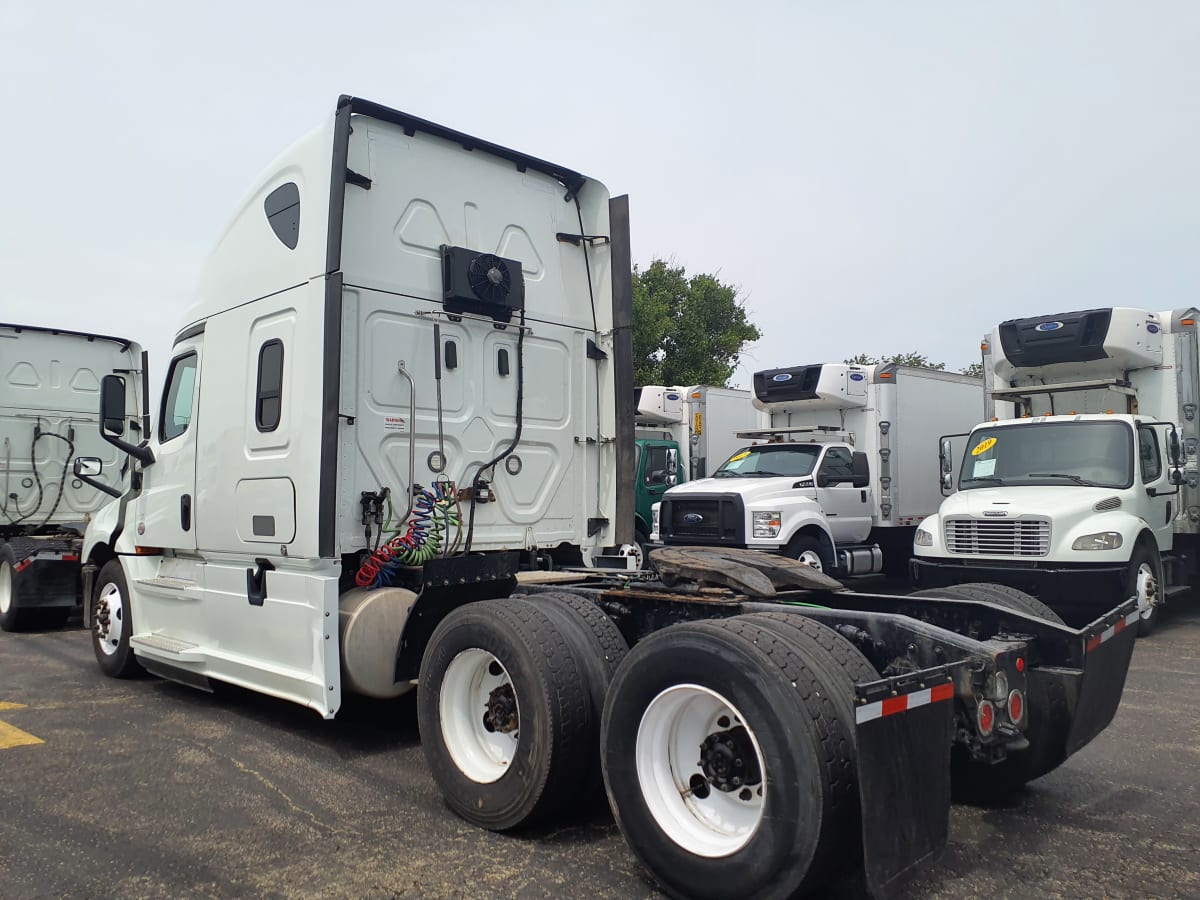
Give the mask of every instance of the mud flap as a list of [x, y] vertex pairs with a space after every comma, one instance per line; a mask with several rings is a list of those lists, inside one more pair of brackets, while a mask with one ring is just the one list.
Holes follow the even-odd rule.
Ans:
[[1136, 602], [1132, 599], [1085, 629], [1083, 674], [1066, 747], [1067, 756], [1072, 754], [1088, 743], [1111, 722], [1119, 705], [1130, 663], [1136, 638], [1139, 614]]
[[950, 800], [950, 754], [953, 737], [954, 687], [948, 669], [938, 669], [923, 673], [921, 678], [903, 676], [856, 687], [856, 730], [864, 864], [867, 886], [873, 897], [886, 897], [908, 871], [939, 856], [948, 839]]

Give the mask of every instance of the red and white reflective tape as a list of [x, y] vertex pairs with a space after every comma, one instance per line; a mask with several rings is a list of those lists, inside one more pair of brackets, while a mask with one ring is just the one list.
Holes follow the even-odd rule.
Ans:
[[1099, 634], [1092, 637], [1086, 645], [1086, 652], [1090, 653], [1108, 640], [1128, 627], [1136, 624], [1141, 615], [1140, 610], [1136, 609], [1125, 617], [1119, 620]]
[[79, 562], [79, 556], [76, 554], [52, 552], [41, 552], [28, 557], [17, 563], [15, 567], [15, 572], [20, 573], [37, 561], [52, 561], [75, 562]]
[[954, 695], [954, 687], [952, 683], [945, 683], [932, 688], [920, 690], [907, 694], [862, 705], [856, 708], [856, 725], [930, 704], [951, 699]]

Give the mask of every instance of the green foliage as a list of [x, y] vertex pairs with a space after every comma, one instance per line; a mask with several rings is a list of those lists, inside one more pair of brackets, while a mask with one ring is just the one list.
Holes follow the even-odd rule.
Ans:
[[759, 329], [749, 322], [744, 306], [738, 301], [737, 288], [723, 283], [712, 274], [687, 275], [683, 267], [656, 258], [646, 269], [633, 268], [633, 347], [635, 384], [688, 385], [697, 384], [724, 386], [732, 375], [745, 344], [761, 337]]
[[[863, 354], [859, 354], [849, 359], [844, 360], [845, 364], [872, 365], [880, 363], [894, 363], [905, 366], [928, 368], [933, 370], [944, 371], [946, 367], [945, 363], [932, 363], [924, 354], [912, 353], [904, 353], [881, 357], [874, 357]], [[983, 367], [981, 362], [974, 362], [959, 371], [963, 374], [974, 377], [983, 377]]]
[[865, 354], [861, 354], [843, 361], [850, 364], [869, 365], [881, 363], [894, 363], [899, 365], [924, 368], [935, 370], [945, 370], [945, 363], [933, 363], [925, 355], [913, 352], [881, 357], [872, 357]]

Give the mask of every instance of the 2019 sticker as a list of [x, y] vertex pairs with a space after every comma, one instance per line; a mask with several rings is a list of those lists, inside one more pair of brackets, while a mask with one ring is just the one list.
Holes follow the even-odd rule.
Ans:
[[994, 437], [990, 437], [985, 439], [972, 449], [972, 455], [977, 456], [982, 454], [991, 449], [997, 443], [997, 439]]

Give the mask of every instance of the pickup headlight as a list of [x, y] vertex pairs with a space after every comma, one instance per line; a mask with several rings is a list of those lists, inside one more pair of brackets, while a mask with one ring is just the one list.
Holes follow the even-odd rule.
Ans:
[[929, 531], [922, 528], [918, 528], [915, 533], [914, 542], [915, 546], [928, 547], [933, 546], [933, 534]]
[[781, 511], [754, 511], [752, 515], [752, 537], [757, 538], [774, 538], [778, 536], [781, 528]]
[[1111, 550], [1121, 548], [1123, 541], [1121, 534], [1117, 532], [1108, 531], [1084, 535], [1076, 539], [1072, 545], [1072, 550], [1089, 551]]

